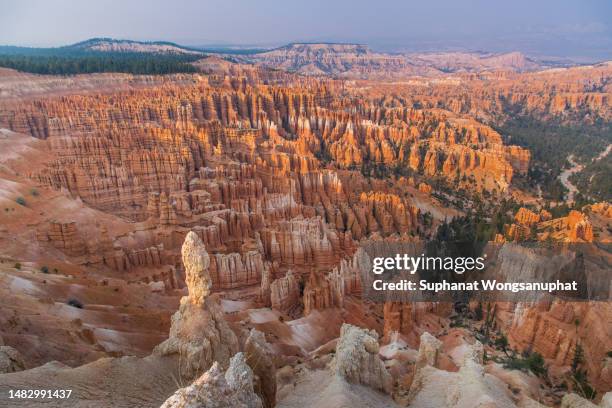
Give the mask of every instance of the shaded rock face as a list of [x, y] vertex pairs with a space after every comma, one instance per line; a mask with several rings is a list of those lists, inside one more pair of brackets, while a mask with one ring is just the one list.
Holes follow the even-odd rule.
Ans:
[[336, 303], [332, 293], [333, 289], [328, 277], [322, 276], [319, 274], [314, 272], [309, 275], [305, 285], [303, 297], [304, 311], [304, 315], [309, 315], [314, 309], [323, 309], [341, 305]]
[[362, 384], [387, 393], [391, 393], [392, 389], [392, 378], [388, 372], [378, 354], [379, 350], [378, 337], [377, 333], [372, 330], [363, 329], [349, 324], [343, 324], [341, 331], [340, 338], [336, 347], [336, 355], [333, 364], [336, 374], [344, 378], [350, 382]]
[[237, 353], [230, 361], [227, 371], [223, 373], [219, 363], [215, 362], [209, 370], [202, 375], [189, 386], [178, 390], [162, 404], [161, 408], [259, 408], [263, 407], [261, 400], [254, 392], [253, 383], [253, 372], [247, 364], [243, 353]]
[[300, 278], [293, 272], [290, 269], [285, 276], [275, 280], [271, 283], [270, 288], [271, 305], [274, 309], [282, 311], [287, 311], [297, 306], [300, 302]]
[[264, 408], [273, 408], [276, 403], [276, 392], [277, 388], [276, 377], [276, 369], [273, 352], [271, 351], [263, 333], [257, 330], [252, 329], [244, 347], [247, 364], [251, 367], [255, 376], [254, 385], [256, 394], [260, 396]]
[[189, 232], [185, 240], [182, 250], [189, 295], [182, 298], [179, 310], [173, 315], [169, 338], [155, 348], [154, 355], [179, 355], [179, 373], [183, 379], [192, 379], [209, 368], [213, 362], [217, 362], [222, 366], [227, 366], [230, 357], [238, 351], [238, 341], [235, 335], [225, 320], [217, 296], [209, 296], [211, 283], [208, 271], [209, 263], [209, 257], [201, 240], [195, 233]]
[[[446, 317], [450, 315], [452, 311], [452, 304], [445, 302], [416, 302], [412, 303], [406, 302], [385, 302], [383, 310], [384, 314], [384, 334], [387, 336], [394, 332], [407, 335], [414, 333], [416, 328], [426, 322], [434, 324], [440, 319], [437, 317]], [[431, 319], [432, 315], [437, 318]]]
[[[23, 359], [20, 353], [12, 347], [8, 346], [4, 346], [0, 345], [0, 374], [12, 373], [15, 372], [25, 370], [25, 364]], [[0, 343], [1, 345], [1, 338]]]

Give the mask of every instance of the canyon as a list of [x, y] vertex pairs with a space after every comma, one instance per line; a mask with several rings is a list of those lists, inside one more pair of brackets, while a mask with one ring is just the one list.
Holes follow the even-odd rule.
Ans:
[[[80, 399], [69, 401], [74, 406], [186, 406], [216, 399], [230, 406], [268, 407], [327, 406], [472, 406], [476, 398], [483, 407], [591, 406], [569, 379], [576, 350], [582, 349], [587, 379], [596, 392], [595, 402], [608, 407], [612, 398], [612, 330], [610, 302], [493, 302], [479, 319], [473, 302], [462, 312], [450, 302], [374, 302], [362, 297], [363, 245], [373, 242], [419, 243], [435, 237], [441, 225], [476, 210], [476, 202], [521, 201], [494, 237], [496, 244], [531, 241], [586, 244], [608, 265], [612, 207], [605, 202], [586, 205], [558, 216], [553, 209], [524, 204], [532, 195], [516, 182], [528, 177], [532, 153], [495, 129], [512, 109], [547, 120], [586, 121], [611, 120], [611, 63], [548, 70], [521, 56], [389, 56], [375, 53], [361, 46], [295, 45], [252, 56], [255, 65], [210, 56], [195, 63], [200, 72], [159, 76], [104, 74], [51, 77], [0, 69], [0, 390], [30, 385], [73, 384]], [[509, 353], [478, 336], [490, 324], [493, 338], [507, 337], [508, 347], [516, 353], [538, 352], [549, 370], [546, 377], [504, 366]], [[109, 382], [96, 384], [101, 375], [109, 376]]]

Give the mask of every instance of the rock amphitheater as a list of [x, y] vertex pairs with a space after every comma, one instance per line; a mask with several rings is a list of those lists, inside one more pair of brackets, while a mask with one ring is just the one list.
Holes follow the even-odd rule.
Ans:
[[[453, 324], [457, 311], [449, 302], [375, 303], [362, 298], [361, 245], [376, 240], [415, 242], [433, 237], [438, 226], [467, 210], [447, 205], [438, 189], [441, 184], [491, 197], [522, 194], [514, 181], [530, 171], [531, 151], [506, 143], [489, 118], [503, 116], [505, 103], [520, 104], [528, 113], [544, 118], [587, 110], [610, 120], [612, 64], [527, 73], [487, 71], [396, 83], [362, 78], [351, 80], [293, 74], [267, 68], [287, 57], [272, 54], [259, 65], [236, 64], [210, 57], [198, 63], [202, 73], [153, 76], [106, 74], [51, 77], [0, 71], [0, 406], [11, 406], [4, 397], [11, 388], [72, 388], [74, 397], [64, 401], [28, 402], [30, 407], [397, 407], [612, 407], [612, 303], [603, 302], [492, 303], [473, 326]], [[609, 242], [612, 206], [600, 202], [555, 219], [550, 212], [520, 208], [495, 240], [499, 242], [527, 240], [591, 243]], [[504, 352], [478, 340], [472, 329], [485, 321], [507, 336], [509, 350], [539, 352], [549, 370], [546, 378], [503, 366]], [[594, 401], [583, 399], [575, 388], [562, 388], [579, 345], [584, 354], [586, 376], [597, 393]], [[609, 251], [599, 255], [610, 265]], [[586, 87], [585, 80], [605, 83]]]

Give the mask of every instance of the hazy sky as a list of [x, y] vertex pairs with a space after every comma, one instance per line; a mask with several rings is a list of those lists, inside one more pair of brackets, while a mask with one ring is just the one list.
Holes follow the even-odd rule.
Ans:
[[63, 45], [99, 36], [145, 40], [167, 40], [189, 45], [222, 44], [277, 45], [293, 41], [326, 41], [363, 42], [382, 50], [412, 50], [466, 48], [496, 51], [514, 49], [546, 55], [609, 55], [612, 51], [612, 1], [604, 0], [491, 0], [471, 1], [449, 0], [392, 1], [388, 0], [322, 0], [299, 1], [285, 0], [217, 0], [77, 1], [65, 0], [29, 1], [0, 0], [0, 44], [12, 45], [49, 46]]

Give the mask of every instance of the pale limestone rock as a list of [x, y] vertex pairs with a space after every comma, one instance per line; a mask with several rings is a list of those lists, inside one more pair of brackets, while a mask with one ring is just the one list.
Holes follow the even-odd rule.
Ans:
[[384, 391], [388, 393], [392, 392], [392, 378], [385, 368], [383, 363], [378, 354], [379, 350], [378, 337], [377, 333], [372, 330], [363, 329], [349, 324], [343, 324], [339, 340], [336, 348], [337, 352], [335, 357], [334, 364], [336, 374], [344, 378], [350, 382], [367, 385], [373, 388]]
[[602, 401], [600, 402], [600, 406], [604, 408], [612, 408], [612, 390], [611, 392], [607, 392], [602, 398]]
[[182, 247], [182, 258], [185, 269], [185, 280], [188, 287], [190, 301], [195, 304], [202, 304], [203, 300], [210, 294], [212, 283], [209, 273], [210, 259], [201, 240], [196, 233], [190, 231], [186, 237]]
[[25, 364], [22, 356], [17, 350], [12, 347], [8, 346], [0, 346], [0, 374], [10, 373], [25, 370]]
[[466, 354], [464, 361], [458, 372], [447, 372], [427, 365], [417, 370], [408, 396], [410, 407], [419, 408], [447, 407], [452, 408], [512, 408], [516, 406], [508, 393], [506, 384], [496, 377], [490, 374], [486, 374], [482, 365], [482, 344], [476, 342]]
[[560, 408], [597, 408], [597, 406], [588, 400], [583, 398], [578, 395], [574, 393], [570, 393], [563, 396]]
[[243, 353], [237, 353], [231, 360], [228, 369], [224, 375], [219, 364], [215, 362], [209, 370], [189, 386], [178, 390], [162, 404], [161, 408], [261, 408], [263, 403], [255, 393], [253, 387], [253, 372], [247, 364]]
[[424, 332], [420, 338], [420, 343], [415, 367], [418, 369], [428, 365], [431, 366], [436, 366], [437, 364], [439, 351], [442, 343], [428, 332]]

